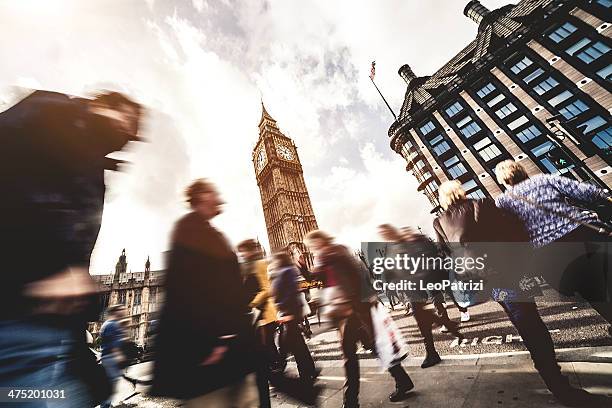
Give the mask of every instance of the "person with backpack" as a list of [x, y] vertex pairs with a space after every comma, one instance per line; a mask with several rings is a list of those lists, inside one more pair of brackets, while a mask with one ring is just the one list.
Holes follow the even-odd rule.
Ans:
[[454, 180], [442, 183], [439, 188], [439, 202], [444, 211], [434, 220], [434, 226], [439, 242], [452, 257], [469, 257], [476, 258], [487, 253], [485, 268], [473, 271], [473, 275], [490, 278], [485, 288], [500, 305], [522, 338], [536, 369], [548, 388], [559, 401], [570, 406], [580, 406], [591, 403], [600, 403], [603, 397], [597, 396], [570, 385], [568, 378], [562, 374], [555, 357], [554, 345], [549, 331], [541, 318], [536, 304], [533, 300], [534, 291], [526, 282], [524, 274], [530, 266], [531, 254], [527, 244], [528, 234], [522, 221], [512, 213], [496, 207], [492, 199], [469, 200], [459, 181]]
[[[506, 192], [496, 198], [497, 205], [513, 213], [524, 222], [528, 231], [530, 240], [536, 250], [536, 266], [545, 279], [554, 289], [567, 296], [580, 294], [608, 323], [612, 323], [612, 253], [610, 229], [601, 226], [597, 213], [589, 209], [601, 204], [609, 209], [612, 205], [610, 192], [588, 183], [582, 183], [563, 176], [542, 174], [529, 177], [524, 167], [510, 159], [498, 164], [495, 169], [498, 182], [506, 187]], [[612, 336], [612, 330], [609, 326], [609, 331]]]
[[117, 169], [117, 162], [107, 158], [108, 154], [122, 150], [131, 141], [139, 141], [138, 132], [142, 109], [139, 104], [118, 92], [102, 92], [92, 98], [80, 98], [56, 92], [35, 91], [4, 112], [0, 113], [0, 140], [3, 156], [0, 162], [0, 188], [2, 195], [0, 202], [0, 242], [5, 253], [4, 266], [8, 272], [0, 275], [0, 387], [43, 388], [64, 389], [69, 398], [58, 402], [58, 406], [94, 406], [109, 397], [110, 388], [103, 368], [92, 358], [83, 335], [89, 321], [98, 321], [100, 310], [97, 288], [89, 273], [89, 262], [101, 225], [105, 191], [104, 171]]

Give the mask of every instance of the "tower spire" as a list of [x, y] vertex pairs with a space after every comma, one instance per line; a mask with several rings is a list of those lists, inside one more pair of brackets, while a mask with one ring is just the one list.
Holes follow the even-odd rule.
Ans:
[[261, 101], [262, 113], [259, 125], [260, 127], [264, 122], [266, 120], [270, 121], [274, 124], [276, 124], [276, 122], [267, 111], [266, 109], [262, 97]]

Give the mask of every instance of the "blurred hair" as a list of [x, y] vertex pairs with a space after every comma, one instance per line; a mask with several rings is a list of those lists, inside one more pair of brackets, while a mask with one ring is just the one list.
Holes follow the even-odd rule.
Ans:
[[453, 204], [459, 201], [466, 199], [466, 194], [460, 182], [456, 180], [443, 182], [439, 187], [439, 200], [440, 206], [444, 209], [446, 209]]
[[399, 241], [400, 239], [400, 233], [398, 229], [394, 226], [390, 224], [382, 224], [378, 226], [379, 232], [380, 235], [385, 239], [391, 239], [394, 241]]
[[96, 94], [93, 100], [94, 103], [102, 104], [114, 109], [118, 109], [122, 105], [126, 105], [131, 107], [136, 110], [137, 114], [140, 114], [142, 109], [142, 105], [138, 103], [119, 92], [106, 91]]
[[502, 184], [506, 184], [512, 186], [517, 184], [525, 180], [529, 177], [524, 167], [520, 164], [512, 160], [504, 160], [496, 165], [495, 170], [496, 177], [498, 182]]
[[187, 199], [186, 201], [193, 207], [195, 205], [199, 202], [198, 196], [203, 193], [206, 193], [214, 191], [214, 185], [206, 179], [202, 178], [196, 180], [190, 184], [187, 188], [185, 192]]
[[125, 310], [126, 310], [126, 307], [122, 304], [116, 304], [118, 305], [109, 306], [106, 310], [107, 315], [113, 315], [120, 311]]
[[238, 251], [252, 251], [257, 250], [260, 246], [260, 245], [256, 240], [252, 239], [248, 239], [241, 241], [237, 246]]
[[314, 241], [322, 241], [325, 245], [329, 245], [333, 243], [334, 239], [332, 236], [325, 232], [317, 229], [309, 232], [305, 235], [304, 239], [304, 243], [308, 246]]
[[289, 266], [293, 266], [294, 264], [291, 258], [285, 249], [284, 251], [279, 251], [273, 254], [272, 256], [271, 263], [271, 267], [274, 268], [284, 267]]
[[402, 240], [407, 241], [411, 241], [422, 234], [417, 230], [414, 228], [410, 226], [405, 226], [400, 228], [400, 235]]

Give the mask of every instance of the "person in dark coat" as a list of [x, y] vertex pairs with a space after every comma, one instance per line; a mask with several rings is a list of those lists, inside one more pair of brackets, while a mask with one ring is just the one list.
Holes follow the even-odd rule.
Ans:
[[[420, 282], [429, 283], [438, 283], [442, 281], [442, 271], [431, 268], [422, 267], [418, 270], [409, 272], [393, 269], [387, 271], [394, 277], [392, 282], [397, 282], [401, 280], [413, 281], [417, 289], [404, 291], [409, 300], [425, 346], [426, 355], [422, 363], [421, 368], [431, 367], [441, 362], [441, 358], [435, 348], [432, 331], [432, 325], [435, 321], [441, 326], [445, 326], [455, 337], [462, 338], [459, 332], [457, 323], [450, 320], [445, 308], [442, 305], [443, 313], [439, 315], [430, 309], [425, 308], [429, 298], [433, 297], [426, 290], [422, 290]], [[393, 258], [397, 255], [407, 255], [411, 258], [427, 257], [434, 258], [438, 257], [439, 253], [434, 243], [422, 235], [408, 229], [402, 233], [390, 224], [383, 224], [378, 227], [379, 233], [384, 240], [389, 242], [386, 257]]]
[[305, 300], [298, 287], [298, 271], [290, 257], [286, 252], [280, 252], [273, 255], [269, 268], [273, 295], [275, 300], [281, 324], [281, 335], [279, 341], [280, 352], [284, 359], [289, 351], [294, 355], [301, 381], [308, 385], [312, 385], [318, 376], [313, 359], [298, 325], [304, 318], [304, 312]]
[[563, 403], [572, 406], [600, 402], [600, 398], [580, 389], [571, 386], [567, 377], [561, 374], [560, 368], [556, 361], [553, 341], [547, 328], [541, 319], [538, 309], [532, 298], [532, 286], [526, 283], [524, 274], [529, 266], [531, 255], [527, 248], [528, 234], [522, 222], [513, 214], [496, 207], [491, 199], [474, 200], [467, 197], [459, 181], [448, 181], [439, 186], [439, 200], [444, 212], [434, 220], [434, 227], [440, 243], [453, 256], [467, 256], [476, 257], [488, 252], [487, 265], [484, 269], [486, 275], [492, 276], [488, 286], [494, 299], [500, 304], [521, 336], [541, 377], [555, 397]]
[[[304, 239], [304, 243], [315, 256], [315, 266], [314, 275], [322, 279], [324, 288], [323, 314], [332, 320], [333, 324], [338, 328], [344, 360], [346, 380], [344, 386], [344, 407], [349, 408], [358, 407], [360, 374], [357, 352], [357, 343], [361, 341], [362, 345], [366, 348], [374, 348], [374, 334], [370, 307], [377, 304], [378, 300], [370, 278], [369, 272], [364, 264], [351, 255], [347, 248], [341, 245], [335, 244], [333, 238], [325, 232], [320, 230], [315, 230], [308, 233]], [[401, 360], [387, 369], [395, 381], [395, 391], [389, 395], [390, 401], [395, 402], [406, 398], [408, 393], [414, 388], [413, 382], [402, 366]]]
[[137, 140], [141, 108], [139, 104], [117, 92], [103, 92], [93, 98], [79, 98], [57, 92], [35, 91], [4, 112], [0, 112], [0, 141], [2, 156], [0, 163], [0, 245], [6, 255], [3, 259], [4, 273], [0, 274], [0, 387], [61, 388], [71, 397], [64, 402], [71, 406], [92, 406], [109, 397], [110, 388], [103, 371], [90, 356], [84, 336], [87, 322], [98, 320], [100, 311], [96, 287], [89, 274], [90, 257], [100, 229], [105, 195], [104, 170], [116, 170], [115, 163], [105, 156], [122, 149], [128, 142]]
[[168, 396], [188, 400], [187, 407], [230, 406], [244, 407], [256, 405], [258, 400], [254, 377], [250, 374], [256, 369], [254, 331], [251, 320], [248, 295], [243, 285], [240, 268], [237, 257], [223, 234], [211, 225], [209, 221], [221, 212], [222, 202], [216, 189], [210, 182], [200, 179], [191, 184], [186, 192], [192, 211], [179, 220], [172, 235], [165, 285], [166, 296], [160, 319], [152, 391], [154, 395]]

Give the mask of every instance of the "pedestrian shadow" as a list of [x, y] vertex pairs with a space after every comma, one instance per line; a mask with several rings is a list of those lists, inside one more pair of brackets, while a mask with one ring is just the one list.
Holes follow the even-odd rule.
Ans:
[[305, 383], [298, 378], [291, 377], [280, 374], [278, 375], [272, 375], [269, 381], [276, 391], [300, 403], [308, 405], [318, 405], [318, 398], [322, 391], [322, 386], [316, 385], [313, 386]]

